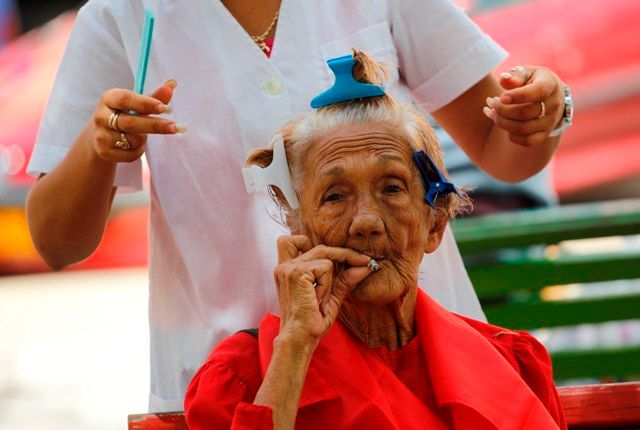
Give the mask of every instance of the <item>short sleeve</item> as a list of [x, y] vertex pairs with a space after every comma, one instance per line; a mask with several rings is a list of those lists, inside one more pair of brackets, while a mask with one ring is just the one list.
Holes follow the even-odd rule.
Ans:
[[554, 383], [551, 359], [545, 347], [530, 334], [526, 332], [518, 332], [518, 335], [513, 337], [513, 358], [516, 363], [512, 363], [523, 379], [540, 400], [561, 429], [566, 429], [567, 426], [559, 396]]
[[[119, 31], [120, 25], [133, 25], [135, 21], [124, 22], [115, 15], [109, 3], [94, 0], [87, 3], [79, 12], [58, 71], [27, 171], [36, 177], [53, 169], [64, 157], [91, 118], [99, 98], [104, 91], [110, 88], [133, 88], [134, 78]], [[142, 169], [141, 160], [131, 163], [119, 163], [114, 185], [125, 191], [133, 191], [142, 189]], [[111, 2], [115, 4], [125, 4], [130, 2]]]
[[507, 54], [499, 45], [488, 36], [460, 9], [450, 0], [389, 0], [391, 27], [394, 44], [398, 53], [400, 75], [408, 86], [415, 101], [430, 113], [449, 103], [474, 85], [487, 75], [505, 59]]
[[209, 361], [197, 372], [190, 384], [185, 396], [185, 414], [188, 428], [192, 430], [221, 429], [245, 430], [254, 429], [273, 429], [272, 411], [270, 407], [251, 404], [256, 393], [251, 393], [250, 384], [246, 383], [244, 379], [235, 373], [226, 363], [213, 361]]

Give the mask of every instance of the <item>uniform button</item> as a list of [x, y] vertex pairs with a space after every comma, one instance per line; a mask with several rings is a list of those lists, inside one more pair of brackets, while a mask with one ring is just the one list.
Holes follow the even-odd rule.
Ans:
[[270, 76], [265, 82], [263, 88], [266, 93], [275, 95], [281, 93], [283, 89], [283, 84], [281, 80], [277, 77], [275, 76]]

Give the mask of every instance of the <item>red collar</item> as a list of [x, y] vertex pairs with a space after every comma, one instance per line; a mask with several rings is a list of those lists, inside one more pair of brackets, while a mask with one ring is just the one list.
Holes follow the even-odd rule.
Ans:
[[[435, 397], [439, 407], [452, 406], [463, 405], [474, 410], [500, 429], [551, 429], [559, 428], [544, 406], [514, 369], [486, 338], [460, 318], [443, 308], [423, 292], [419, 290], [416, 308], [416, 326], [418, 335], [422, 334], [421, 347], [428, 365]], [[301, 397], [300, 407], [344, 396], [346, 386], [370, 399], [372, 403], [384, 410], [389, 406], [378, 400], [382, 398], [381, 388], [372, 374], [370, 368], [372, 352], [364, 345], [354, 340], [338, 320], [321, 341], [312, 358]], [[259, 345], [262, 376], [266, 374], [273, 350], [273, 341], [279, 331], [279, 318], [268, 314], [261, 323], [259, 335]], [[330, 373], [332, 378], [324, 376]]]

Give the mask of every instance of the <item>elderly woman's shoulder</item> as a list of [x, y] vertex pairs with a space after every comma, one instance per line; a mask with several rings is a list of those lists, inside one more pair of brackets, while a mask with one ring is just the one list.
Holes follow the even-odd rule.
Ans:
[[457, 316], [486, 338], [515, 369], [521, 374], [535, 372], [551, 377], [552, 373], [550, 357], [545, 347], [532, 335], [528, 332], [508, 329], [459, 315], [455, 315]]
[[257, 330], [253, 329], [251, 330], [244, 330], [236, 333], [220, 342], [211, 352], [205, 363], [202, 367], [205, 368], [213, 365], [222, 366], [232, 372], [241, 379], [250, 379], [260, 375], [259, 348], [257, 338]]

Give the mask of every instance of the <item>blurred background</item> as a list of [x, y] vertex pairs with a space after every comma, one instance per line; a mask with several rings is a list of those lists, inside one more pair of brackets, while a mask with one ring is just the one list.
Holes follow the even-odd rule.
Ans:
[[[501, 71], [522, 63], [549, 66], [571, 87], [575, 102], [575, 119], [548, 170], [523, 184], [511, 187], [496, 182], [475, 169], [443, 132], [439, 131], [450, 173], [457, 184], [476, 186], [478, 212], [454, 223], [456, 237], [490, 321], [507, 327], [529, 329], [552, 351], [558, 384], [640, 380], [640, 105], [640, 2], [621, 0], [457, 0], [457, 4], [511, 54]], [[125, 428], [126, 414], [146, 411], [148, 382], [147, 263], [147, 192], [118, 196], [102, 243], [94, 255], [80, 265], [52, 274], [38, 257], [30, 241], [24, 213], [25, 197], [33, 180], [25, 172], [45, 106], [77, 9], [82, 2], [70, 0], [45, 2], [0, 0], [0, 149], [0, 429], [102, 429]], [[491, 204], [498, 195], [517, 199], [524, 209], [497, 214], [507, 208]]]

